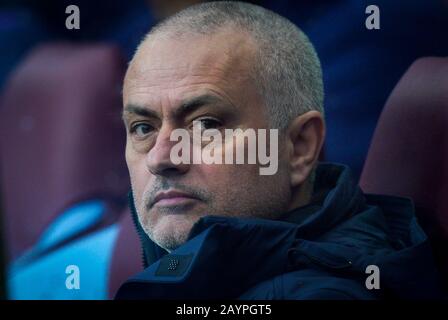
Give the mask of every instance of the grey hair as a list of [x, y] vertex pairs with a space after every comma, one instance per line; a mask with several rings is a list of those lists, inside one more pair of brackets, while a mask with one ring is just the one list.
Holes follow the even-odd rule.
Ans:
[[313, 110], [323, 113], [323, 85], [320, 61], [314, 48], [305, 34], [300, 29], [287, 19], [267, 9], [248, 3], [233, 1], [220, 1], [216, 2], [207, 2], [191, 6], [166, 19], [153, 28], [147, 37], [158, 33], [173, 32], [177, 34], [200, 34], [207, 35], [227, 27], [245, 31], [253, 38], [257, 47], [252, 68], [252, 77], [269, 110], [272, 126], [282, 129], [286, 128], [291, 120], [304, 113]]

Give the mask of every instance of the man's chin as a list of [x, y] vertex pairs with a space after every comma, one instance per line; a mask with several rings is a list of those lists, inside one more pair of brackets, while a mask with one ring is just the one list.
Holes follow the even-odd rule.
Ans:
[[161, 247], [168, 251], [171, 251], [176, 249], [187, 241], [190, 232], [192, 227], [200, 218], [200, 216], [190, 216], [170, 214], [162, 214], [156, 224], [152, 229], [150, 237], [153, 241]]

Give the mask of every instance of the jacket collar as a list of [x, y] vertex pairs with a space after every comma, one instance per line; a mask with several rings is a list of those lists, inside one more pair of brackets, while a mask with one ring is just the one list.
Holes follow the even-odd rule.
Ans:
[[288, 271], [288, 251], [293, 245], [296, 238], [296, 229], [293, 224], [279, 221], [274, 222], [258, 219], [240, 219], [208, 216], [200, 220], [193, 228], [190, 239], [182, 246], [158, 260], [143, 271], [129, 280], [120, 289], [116, 298], [139, 299], [179, 299], [187, 297], [193, 299], [227, 299], [236, 297], [255, 284]]
[[[345, 165], [321, 164], [317, 167], [315, 195], [322, 193], [322, 201], [317, 200], [304, 207], [298, 208], [285, 214], [283, 221], [276, 221], [260, 219], [247, 219], [211, 216], [203, 217], [195, 224], [190, 233], [189, 240], [183, 245], [169, 254], [150, 240], [143, 231], [136, 218], [135, 207], [132, 211], [143, 243], [146, 269], [126, 282], [118, 292], [117, 298], [143, 298], [147, 299], [168, 298], [174, 299], [184, 297], [199, 298], [234, 298], [255, 284], [291, 270], [295, 267], [291, 262], [291, 253], [297, 245], [297, 239], [307, 239], [330, 230], [337, 223], [353, 214], [363, 202], [362, 194], [351, 178], [349, 170]], [[336, 263], [335, 268], [347, 266], [347, 260], [329, 256], [328, 263]], [[133, 207], [132, 195], [130, 195], [131, 205]]]
[[[311, 238], [331, 229], [338, 222], [347, 218], [361, 206], [365, 204], [365, 200], [360, 189], [354, 182], [350, 169], [343, 164], [329, 163], [321, 162], [316, 169], [316, 178], [312, 200], [308, 205], [294, 209], [285, 213], [279, 220], [294, 224], [294, 227], [299, 227], [301, 237], [307, 238]], [[141, 241], [143, 252], [143, 264], [145, 268], [167, 254], [167, 251], [155, 244], [145, 233], [138, 220], [133, 198], [132, 191], [128, 195], [128, 200], [133, 220]], [[207, 216], [198, 221], [197, 225], [192, 231], [189, 238], [191, 239], [193, 235], [199, 233], [208, 227]], [[200, 220], [206, 220], [202, 224]]]

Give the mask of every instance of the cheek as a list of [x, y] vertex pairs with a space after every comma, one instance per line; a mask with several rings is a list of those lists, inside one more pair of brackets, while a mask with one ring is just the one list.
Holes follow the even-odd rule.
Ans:
[[136, 203], [140, 203], [148, 177], [148, 174], [145, 165], [144, 159], [131, 151], [130, 151], [127, 146], [126, 151], [126, 161], [129, 173], [134, 198]]
[[200, 169], [205, 181], [207, 190], [219, 194], [225, 191], [230, 192], [233, 190], [240, 190], [249, 186], [257, 185], [260, 178], [259, 171], [259, 167], [256, 165], [238, 164], [213, 164], [211, 165], [201, 165]]

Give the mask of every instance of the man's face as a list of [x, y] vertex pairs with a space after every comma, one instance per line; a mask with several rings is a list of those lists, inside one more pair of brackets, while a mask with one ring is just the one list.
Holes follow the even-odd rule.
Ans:
[[152, 240], [165, 249], [172, 250], [184, 243], [194, 223], [205, 215], [274, 218], [287, 210], [291, 196], [288, 162], [282, 156], [282, 143], [279, 143], [278, 169], [276, 175], [259, 175], [259, 164], [173, 164], [170, 158], [171, 148], [178, 142], [170, 141], [170, 135], [173, 130], [180, 128], [193, 131], [193, 121], [199, 121], [202, 129], [217, 129], [224, 133], [224, 129], [269, 128], [269, 119], [262, 100], [249, 76], [254, 47], [247, 36], [223, 32], [213, 36], [196, 36], [183, 39], [157, 38], [144, 43], [128, 69], [124, 85], [124, 110], [123, 115], [127, 131], [126, 159], [130, 175], [135, 204], [141, 225]]

